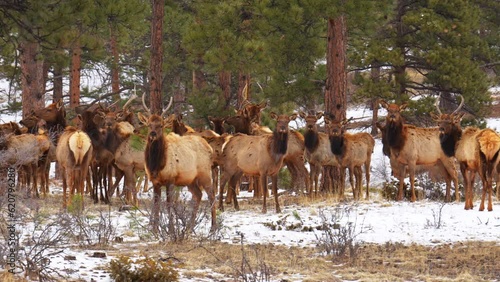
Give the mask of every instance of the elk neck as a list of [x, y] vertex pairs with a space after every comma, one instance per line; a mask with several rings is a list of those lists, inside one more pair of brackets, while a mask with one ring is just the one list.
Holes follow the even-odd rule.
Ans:
[[329, 136], [330, 141], [330, 145], [332, 153], [337, 156], [340, 156], [344, 155], [345, 149], [345, 138], [341, 135], [337, 135], [339, 136]]
[[319, 135], [317, 131], [311, 130], [307, 130], [305, 134], [304, 135], [304, 141], [306, 149], [310, 152], [314, 152], [318, 146], [319, 144]]
[[462, 131], [460, 127], [453, 126], [451, 129], [452, 130], [447, 133], [443, 132], [440, 132], [439, 136], [441, 147], [444, 153], [449, 157], [455, 156], [455, 154], [456, 146], [460, 139], [461, 139]]
[[289, 133], [287, 132], [279, 132], [275, 131], [273, 131], [272, 140], [270, 145], [271, 153], [276, 159], [278, 159], [286, 154], [288, 146], [288, 141]]
[[384, 133], [388, 144], [391, 149], [400, 150], [404, 147], [406, 140], [406, 133], [404, 130], [403, 120], [399, 119], [401, 120], [387, 122], [386, 129]]
[[164, 168], [166, 164], [166, 160], [165, 155], [166, 155], [165, 138], [164, 136], [160, 136], [160, 137], [153, 140], [148, 139], [145, 151], [145, 159], [147, 168], [152, 176], [149, 177], [157, 177], [159, 173]]

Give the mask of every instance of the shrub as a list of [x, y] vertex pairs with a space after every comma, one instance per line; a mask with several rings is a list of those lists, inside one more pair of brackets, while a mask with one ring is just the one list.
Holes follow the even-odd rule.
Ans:
[[133, 282], [137, 281], [148, 282], [165, 281], [163, 282], [178, 281], [179, 277], [178, 271], [173, 267], [171, 262], [159, 261], [147, 257], [133, 261], [127, 256], [121, 256], [116, 259], [111, 260], [109, 264], [109, 269], [111, 273], [111, 278], [118, 282]]

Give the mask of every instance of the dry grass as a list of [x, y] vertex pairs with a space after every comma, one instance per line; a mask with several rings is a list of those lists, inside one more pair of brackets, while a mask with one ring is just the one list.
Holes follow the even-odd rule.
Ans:
[[[500, 277], [500, 244], [493, 242], [470, 242], [435, 246], [405, 245], [397, 243], [387, 243], [382, 245], [366, 244], [361, 246], [354, 262], [347, 259], [341, 260], [320, 254], [317, 248], [303, 248], [269, 244], [264, 245], [258, 244], [251, 245], [231, 244], [214, 241], [190, 241], [179, 244], [167, 243], [121, 243], [105, 249], [108, 256], [126, 255], [135, 258], [147, 256], [156, 259], [171, 260], [184, 276], [195, 280], [205, 278], [210, 278], [215, 281], [241, 281], [238, 275], [242, 270], [242, 263], [245, 259], [254, 272], [266, 269], [272, 280], [290, 281], [299, 279], [306, 282], [351, 280], [362, 281], [494, 281]], [[339, 202], [337, 198], [319, 195], [313, 198], [292, 196], [284, 194], [280, 196], [280, 205], [285, 206], [291, 205], [308, 206], [320, 204], [333, 205]], [[57, 213], [62, 207], [60, 195], [50, 195], [45, 199], [32, 201], [41, 206], [41, 213]], [[262, 201], [257, 199], [240, 200], [240, 209], [261, 211]], [[87, 208], [93, 211], [107, 210], [108, 206], [91, 204], [90, 198], [86, 197]], [[0, 273], [0, 281], [13, 281], [4, 273]], [[274, 201], [269, 201], [268, 212], [274, 214]], [[115, 198], [112, 209], [116, 209], [122, 203]], [[226, 205], [226, 212], [233, 211], [232, 205]], [[149, 203], [143, 202], [143, 207]]]

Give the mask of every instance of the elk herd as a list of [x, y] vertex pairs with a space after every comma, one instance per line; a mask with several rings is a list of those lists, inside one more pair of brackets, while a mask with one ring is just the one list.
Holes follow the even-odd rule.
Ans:
[[[197, 131], [184, 123], [181, 115], [167, 114], [172, 104], [172, 99], [161, 115], [151, 113], [142, 97], [143, 112], [134, 113], [129, 107], [137, 97], [133, 95], [123, 107], [93, 105], [79, 111], [77, 117], [67, 126], [66, 114], [62, 101], [33, 112], [19, 123], [11, 122], [0, 125], [0, 167], [5, 176], [8, 167], [16, 167], [18, 172], [18, 192], [25, 188], [27, 197], [45, 195], [49, 192], [48, 175], [51, 162], [57, 162], [61, 173], [63, 192], [62, 207], [67, 208], [75, 194], [80, 194], [83, 203], [84, 195], [89, 194], [94, 202], [111, 203], [111, 197], [115, 194], [131, 205], [138, 205], [137, 195], [141, 184], [138, 180], [138, 174], [145, 174], [145, 190], [150, 181], [153, 187], [151, 224], [158, 227], [162, 187], [166, 187], [167, 212], [172, 225], [172, 203], [175, 199], [174, 186], [186, 186], [192, 196], [192, 212], [190, 224], [193, 225], [204, 191], [211, 207], [212, 229], [216, 224], [216, 197], [218, 192], [218, 208], [224, 210], [223, 193], [227, 190], [226, 203], [231, 203], [238, 209], [237, 189], [244, 182], [249, 182], [249, 190], [253, 190], [256, 197], [263, 196], [262, 211], [267, 212], [268, 182], [270, 178], [277, 213], [281, 211], [278, 199], [278, 173], [283, 166], [289, 170], [295, 191], [315, 197], [320, 189], [319, 180], [324, 167], [336, 167], [342, 177], [347, 171], [354, 201], [363, 198], [363, 180], [366, 188], [365, 198], [369, 199], [371, 160], [375, 145], [375, 139], [368, 133], [355, 133], [346, 131], [351, 120], [340, 120], [329, 114], [318, 113], [269, 114], [274, 124], [274, 130], [260, 124], [262, 111], [267, 107], [266, 103], [254, 104], [246, 101], [233, 117], [207, 117], [212, 130]], [[389, 158], [393, 175], [400, 180], [396, 200], [402, 200], [404, 196], [404, 178], [410, 177], [410, 201], [415, 201], [415, 173], [421, 169], [436, 169], [446, 181], [446, 200], [451, 201], [451, 184], [455, 189], [455, 200], [460, 201], [457, 164], [464, 179], [465, 209], [473, 209], [475, 174], [479, 175], [483, 188], [479, 211], [485, 210], [484, 201], [488, 197], [488, 210], [492, 211], [492, 182], [499, 169], [500, 136], [495, 130], [472, 127], [461, 128], [463, 100], [461, 96], [461, 104], [452, 114], [442, 114], [437, 97], [436, 114], [431, 115], [437, 127], [423, 128], [405, 123], [401, 112], [408, 106], [381, 101], [380, 105], [387, 111], [385, 122], [376, 124], [380, 128], [384, 154]], [[290, 121], [301, 119], [305, 125], [303, 133], [289, 128]], [[343, 180], [336, 192], [340, 199], [344, 198]], [[324, 130], [320, 130], [318, 121], [324, 119]], [[3, 182], [0, 194], [6, 194]], [[227, 127], [233, 129], [231, 133], [226, 132]]]

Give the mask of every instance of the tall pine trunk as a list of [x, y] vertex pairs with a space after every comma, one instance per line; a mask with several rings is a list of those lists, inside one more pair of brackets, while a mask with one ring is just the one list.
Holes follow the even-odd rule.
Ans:
[[26, 118], [33, 111], [37, 109], [45, 107], [44, 94], [45, 84], [43, 72], [43, 60], [41, 56], [39, 56], [40, 49], [40, 45], [38, 42], [25, 40], [21, 42], [19, 49], [21, 61], [20, 63], [22, 75], [21, 81], [22, 87], [22, 106], [23, 118]]
[[70, 108], [74, 109], [80, 105], [80, 100], [81, 66], [81, 54], [82, 50], [81, 48], [79, 39], [76, 39], [72, 49], [71, 63], [70, 82]]
[[63, 99], [63, 70], [62, 66], [56, 64], [54, 67], [53, 74], [53, 102], [56, 102], [62, 99]]
[[163, 40], [163, 26], [164, 8], [165, 0], [153, 0], [152, 3], [153, 7], [152, 8], [151, 39], [151, 57], [150, 62], [149, 83], [151, 88], [150, 91], [150, 109], [152, 114], [161, 114], [162, 110], [162, 72], [163, 52], [163, 48], [162, 44]]
[[[344, 14], [332, 19], [328, 20], [327, 62], [327, 73], [325, 95], [325, 113], [338, 122], [345, 119], [347, 106], [346, 97], [347, 84], [346, 61], [346, 48], [347, 44], [346, 31], [346, 23]], [[332, 167], [324, 167], [323, 174], [322, 191], [329, 191], [339, 192], [341, 197], [343, 192], [338, 189], [343, 189], [345, 177], [339, 170]]]
[[[378, 115], [379, 101], [377, 97], [381, 97], [381, 93], [371, 93], [374, 94], [371, 99], [372, 116], [371, 135], [375, 137], [378, 133], [378, 129], [376, 125], [376, 123], [378, 120]], [[380, 80], [380, 73], [381, 73], [379, 64], [378, 62], [374, 62], [372, 63], [371, 74], [371, 79], [374, 83], [377, 86]]]
[[237, 99], [237, 109], [240, 109], [242, 104], [246, 100], [250, 100], [249, 94], [250, 92], [250, 84], [251, 76], [240, 71], [239, 76], [238, 86]]
[[116, 100], [120, 98], [119, 93], [120, 84], [119, 77], [119, 54], [117, 42], [116, 27], [115, 29], [114, 23], [110, 23], [110, 46], [112, 55], [111, 78], [112, 93], [114, 93], [114, 100]]
[[231, 72], [227, 71], [220, 71], [219, 74], [219, 85], [221, 89], [222, 95], [223, 100], [224, 98], [224, 109], [228, 109], [230, 104], [231, 96]]

